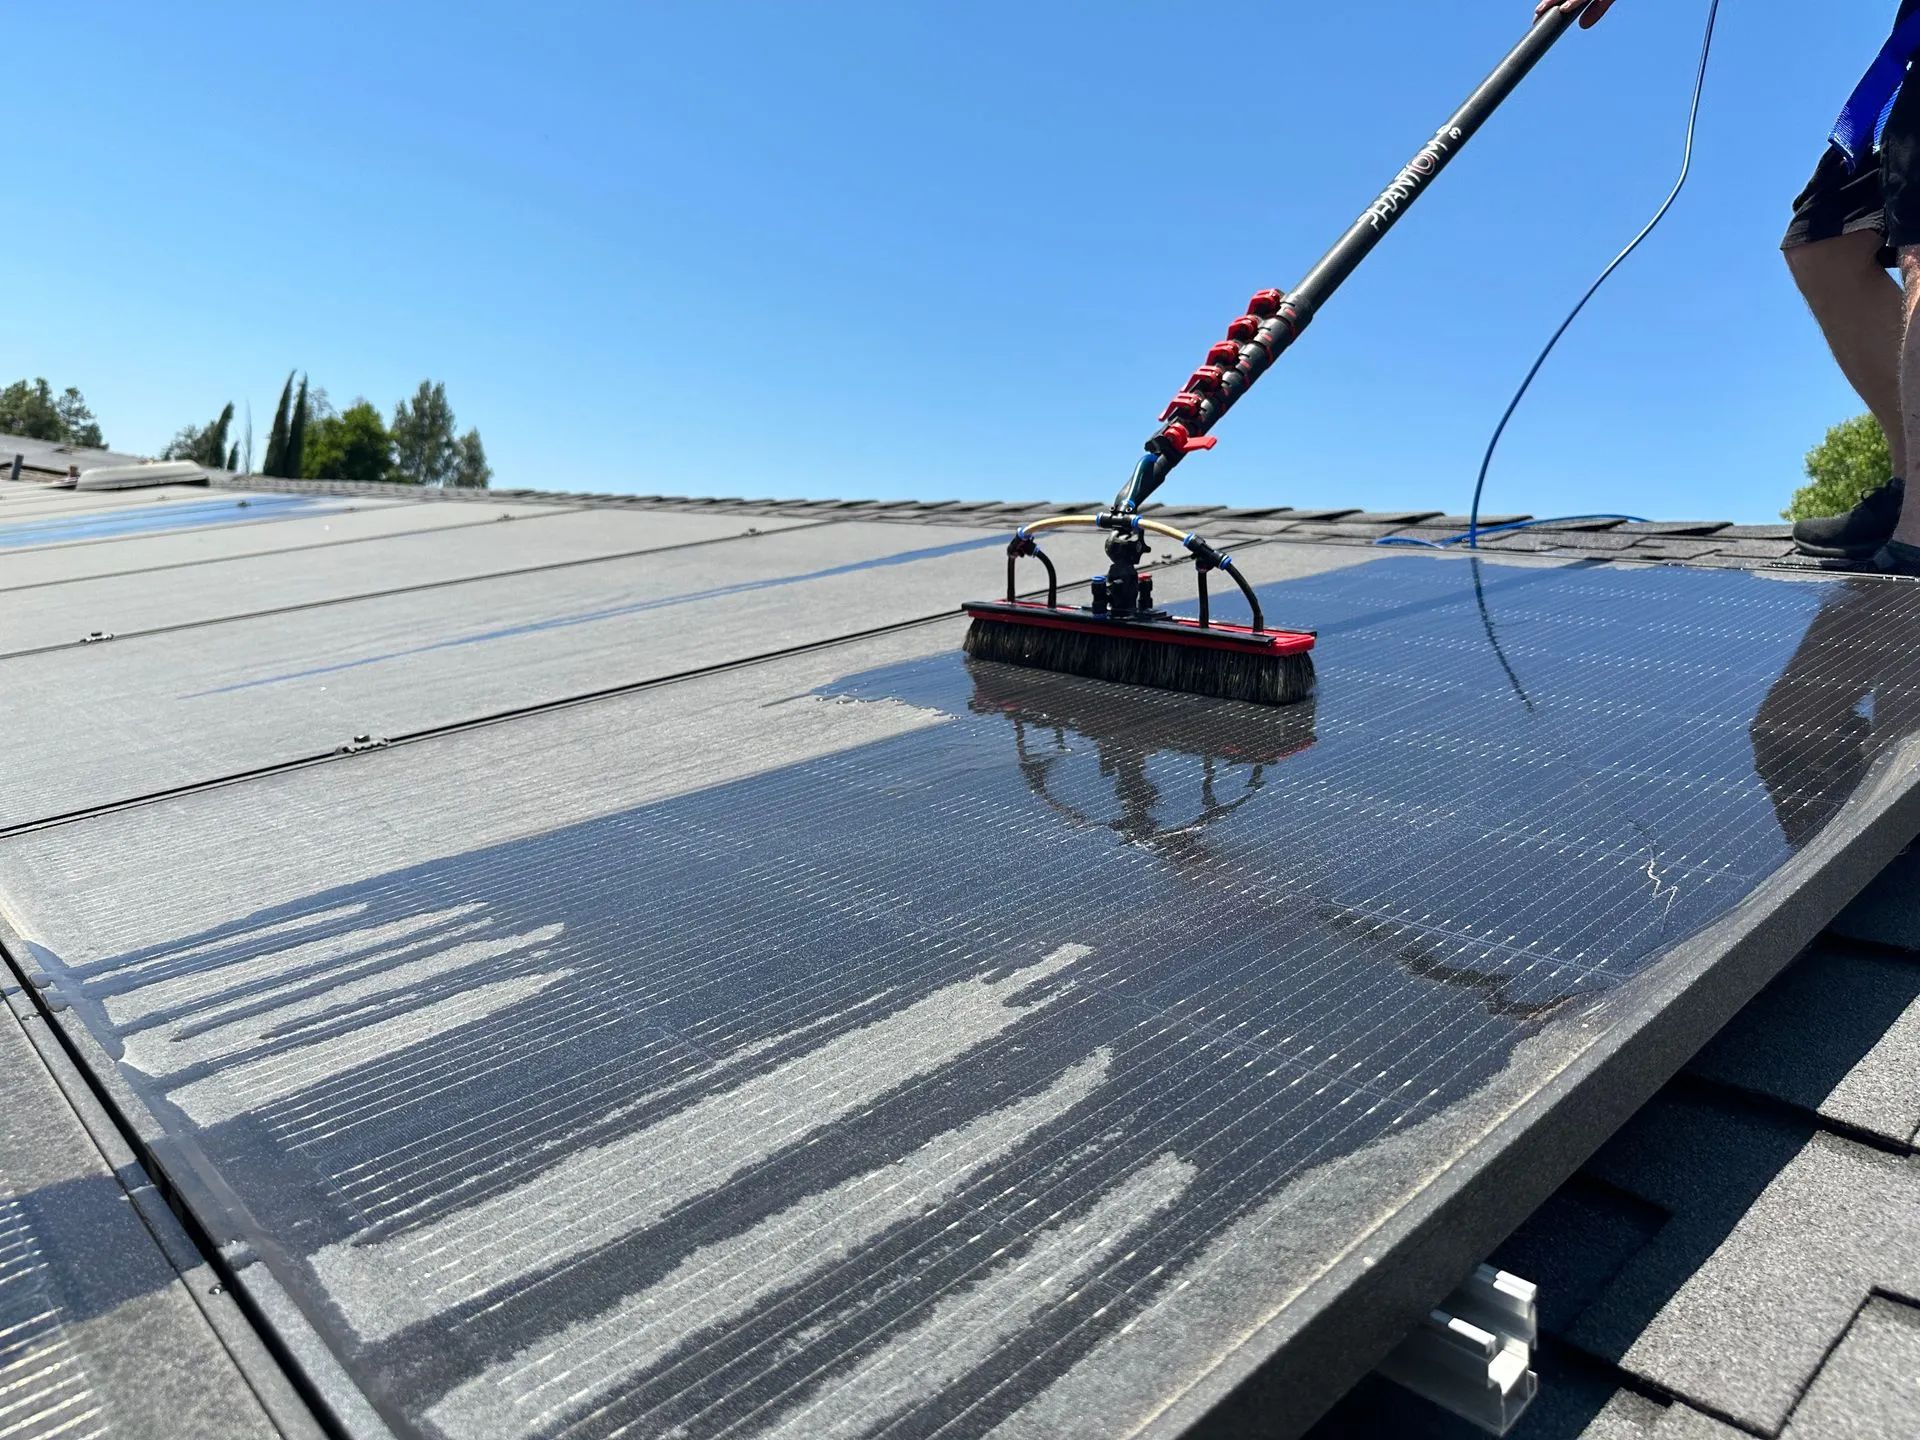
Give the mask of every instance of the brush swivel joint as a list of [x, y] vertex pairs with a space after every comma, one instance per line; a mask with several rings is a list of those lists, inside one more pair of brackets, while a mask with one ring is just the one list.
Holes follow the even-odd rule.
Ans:
[[1150, 544], [1135, 519], [1121, 519], [1104, 547], [1111, 565], [1104, 579], [1107, 612], [1122, 617], [1137, 615], [1153, 611], [1151, 576], [1139, 573], [1139, 563], [1149, 554]]

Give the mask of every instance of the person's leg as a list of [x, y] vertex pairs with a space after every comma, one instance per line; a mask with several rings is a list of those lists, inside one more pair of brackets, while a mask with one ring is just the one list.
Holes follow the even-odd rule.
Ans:
[[1902, 287], [1886, 273], [1893, 259], [1886, 246], [1885, 166], [1874, 165], [1856, 171], [1836, 147], [1829, 147], [1796, 204], [1783, 244], [1787, 262], [1840, 367], [1883, 429], [1891, 458], [1890, 475], [1845, 514], [1801, 519], [1792, 528], [1797, 549], [1813, 556], [1861, 561], [1873, 559], [1892, 535], [1900, 512], [1909, 453], [1900, 387], [1901, 348], [1906, 324]]
[[[1913, 446], [1920, 441], [1920, 320], [1920, 204], [1920, 80], [1910, 79], [1891, 109], [1880, 140], [1880, 173], [1883, 196], [1882, 222], [1889, 253], [1897, 259], [1904, 288], [1901, 341], [1902, 425], [1910, 453], [1920, 456]], [[1908, 502], [1903, 498], [1901, 514], [1890, 542], [1874, 559], [1880, 568], [1910, 575], [1920, 575], [1920, 500]]]
[[[1881, 235], [1873, 231], [1860, 231], [1797, 246], [1784, 252], [1791, 272], [1844, 375], [1885, 430], [1896, 477], [1906, 478], [1908, 454], [1919, 453], [1920, 448], [1920, 348], [1909, 349], [1909, 337], [1920, 337], [1913, 324], [1914, 305], [1919, 294], [1920, 258], [1907, 273], [1906, 293], [1880, 264]], [[1903, 392], [1903, 356], [1912, 353], [1905, 366], [1914, 376], [1914, 387]], [[1916, 533], [1920, 533], [1920, 515], [1915, 516]]]
[[[1905, 245], [1899, 251], [1899, 266], [1904, 287], [1903, 330], [1900, 344], [1903, 426], [1909, 453], [1920, 453], [1920, 425], [1920, 245]], [[1906, 545], [1920, 547], [1920, 500], [1904, 504], [1894, 539]]]

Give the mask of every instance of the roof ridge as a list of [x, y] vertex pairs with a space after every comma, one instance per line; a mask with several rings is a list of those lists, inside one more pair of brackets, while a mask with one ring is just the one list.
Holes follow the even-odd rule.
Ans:
[[[237, 476], [212, 481], [215, 488], [465, 503], [512, 502], [840, 520], [999, 525], [1025, 515], [1100, 508], [1100, 501], [785, 498], [640, 494], [530, 489], [458, 489], [392, 483]], [[1545, 520], [1482, 539], [1482, 550], [1577, 558], [1606, 558], [1747, 568], [1787, 562], [1792, 554], [1790, 526], [1742, 525], [1722, 520], [1645, 522], [1604, 519]], [[1469, 517], [1430, 509], [1367, 510], [1357, 507], [1228, 506], [1200, 503], [1147, 506], [1157, 518], [1193, 522], [1230, 539], [1269, 538], [1312, 543], [1373, 544], [1388, 537], [1437, 543], [1453, 539], [1468, 528]], [[1482, 516], [1482, 525], [1516, 525], [1532, 516]]]

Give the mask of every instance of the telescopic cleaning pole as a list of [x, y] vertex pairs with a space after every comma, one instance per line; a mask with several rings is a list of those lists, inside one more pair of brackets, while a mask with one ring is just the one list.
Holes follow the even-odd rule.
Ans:
[[1214, 447], [1211, 429], [1297, 339], [1322, 308], [1576, 20], [1557, 9], [1542, 18], [1457, 111], [1396, 175], [1393, 181], [1291, 293], [1266, 289], [1253, 297], [1245, 314], [1237, 320], [1167, 407], [1131, 479], [1114, 500], [1115, 515], [1134, 513], [1190, 452]]

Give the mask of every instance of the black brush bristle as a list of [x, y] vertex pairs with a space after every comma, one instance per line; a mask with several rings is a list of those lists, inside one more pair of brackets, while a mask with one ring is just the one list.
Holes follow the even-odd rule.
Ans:
[[1054, 629], [976, 616], [965, 639], [965, 653], [974, 658], [1082, 676], [1086, 678], [1275, 706], [1308, 700], [1315, 688], [1312, 654], [1253, 655], [1192, 645], [1143, 633], [1094, 634]]

